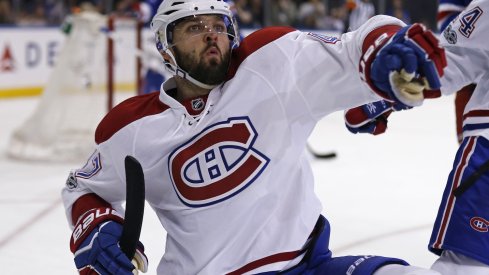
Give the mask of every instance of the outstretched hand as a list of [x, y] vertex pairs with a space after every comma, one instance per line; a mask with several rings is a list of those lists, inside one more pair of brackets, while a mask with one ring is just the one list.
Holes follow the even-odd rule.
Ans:
[[417, 23], [402, 28], [389, 39], [378, 51], [377, 55], [371, 54], [371, 68], [366, 76], [376, 92], [388, 100], [394, 101], [407, 107], [420, 106], [424, 99], [439, 96], [440, 83], [440, 79], [443, 75], [443, 70], [447, 64], [444, 49], [439, 46], [438, 40], [431, 31], [427, 30], [423, 25]]

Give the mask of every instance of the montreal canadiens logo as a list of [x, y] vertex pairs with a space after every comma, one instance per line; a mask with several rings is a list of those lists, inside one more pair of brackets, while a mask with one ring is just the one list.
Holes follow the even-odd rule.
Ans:
[[478, 217], [472, 217], [470, 221], [470, 226], [475, 230], [479, 232], [488, 232], [489, 230], [489, 221], [485, 220], [484, 218]]
[[175, 191], [180, 200], [185, 204], [192, 207], [202, 207], [221, 202], [232, 197], [251, 185], [264, 170], [269, 162], [267, 157], [253, 147], [258, 135], [248, 117], [230, 118], [228, 121], [217, 123], [208, 127], [171, 153], [168, 162], [171, 180]]

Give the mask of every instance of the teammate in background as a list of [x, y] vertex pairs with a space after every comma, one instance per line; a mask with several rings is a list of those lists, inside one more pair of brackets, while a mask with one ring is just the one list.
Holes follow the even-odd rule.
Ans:
[[[437, 21], [438, 30], [441, 32], [448, 26], [450, 22], [454, 20], [458, 15], [472, 0], [440, 0], [438, 8]], [[475, 84], [469, 84], [456, 93], [455, 98], [456, 129], [458, 142], [460, 143], [462, 142], [463, 134], [462, 126], [463, 122], [463, 114], [465, 107], [471, 96], [475, 87]]]
[[[444, 53], [433, 34], [418, 24], [407, 26], [397, 19], [385, 16], [374, 17], [356, 31], [344, 34], [339, 38], [303, 32], [287, 27], [266, 28], [249, 35], [240, 43], [231, 11], [225, 2], [217, 0], [164, 0], [152, 21], [157, 41], [156, 45], [165, 60], [166, 68], [174, 75], [163, 84], [160, 92], [133, 97], [113, 108], [100, 123], [95, 134], [97, 148], [85, 166], [72, 172], [62, 193], [69, 223], [74, 229], [70, 244], [79, 273], [131, 274], [132, 264], [122, 253], [118, 246], [123, 219], [120, 214], [125, 196], [124, 158], [127, 154], [136, 157], [143, 166], [146, 182], [146, 199], [158, 216], [167, 233], [165, 253], [157, 270], [158, 274], [275, 274], [280, 270], [286, 274], [349, 274], [353, 275], [434, 274], [440, 273], [408, 265], [404, 260], [377, 256], [355, 256], [333, 257], [329, 248], [330, 225], [321, 212], [321, 204], [314, 192], [313, 176], [304, 147], [310, 134], [319, 120], [328, 114], [382, 98], [407, 106], [419, 105], [424, 100], [423, 89], [413, 90], [411, 86], [421, 87], [411, 78], [416, 74], [427, 78], [429, 89], [437, 89], [445, 64]], [[136, 260], [138, 269], [146, 270], [147, 263], [141, 246]], [[383, 58], [399, 61], [395, 66], [386, 67]], [[394, 80], [392, 85], [385, 81], [390, 75]]]
[[239, 38], [241, 40], [245, 39], [243, 34], [240, 30], [239, 17], [239, 9], [236, 5], [236, 3], [232, 0], [224, 0], [229, 6], [229, 8], [233, 16], [233, 20], [235, 20], [235, 24], [238, 32]]
[[[161, 57], [155, 53], [151, 52], [145, 52], [142, 58], [143, 62], [143, 69], [142, 67], [144, 77], [143, 78], [142, 89], [141, 93], [144, 94], [157, 91], [159, 90], [162, 82], [168, 77], [169, 77], [161, 67], [162, 61]], [[162, 1], [163, 0], [142, 0], [132, 4], [131, 9], [137, 16], [141, 22], [143, 22], [145, 27], [149, 27], [151, 20], [156, 13], [157, 10]]]
[[[431, 267], [445, 275], [469, 274], [474, 275], [489, 275], [489, 109], [489, 46], [487, 42], [487, 34], [489, 30], [489, 0], [475, 0], [446, 27], [441, 35], [441, 44], [445, 47], [448, 66], [445, 71], [445, 75], [441, 80], [441, 93], [452, 94], [468, 84], [477, 83], [463, 114], [463, 139], [456, 154], [452, 170], [449, 175], [432, 233], [428, 249], [441, 257]], [[366, 132], [377, 134], [385, 131], [387, 115], [392, 111], [392, 104], [382, 101], [355, 108], [346, 112], [347, 127], [353, 132]]]
[[462, 136], [462, 141], [455, 157], [453, 168], [449, 175], [431, 237], [429, 246], [429, 250], [441, 256], [433, 266], [444, 274], [472, 274], [476, 275], [489, 274], [489, 206], [489, 76], [489, 47], [487, 43], [487, 34], [489, 30], [489, 0], [473, 0], [459, 16], [443, 29], [442, 42], [448, 52], [449, 64], [446, 77], [442, 78], [442, 92], [447, 94], [455, 92], [468, 85], [474, 89], [472, 95], [461, 94], [468, 98], [462, 115], [458, 115], [458, 120], [461, 124]]

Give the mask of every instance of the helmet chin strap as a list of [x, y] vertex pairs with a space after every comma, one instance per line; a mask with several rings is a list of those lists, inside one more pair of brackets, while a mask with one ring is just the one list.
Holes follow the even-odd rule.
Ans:
[[[173, 76], [178, 76], [189, 81], [199, 87], [210, 90], [218, 86], [219, 84], [215, 85], [211, 85], [203, 83], [190, 76], [191, 75], [177, 65], [175, 65], [165, 60], [164, 63], [166, 67], [170, 72]], [[177, 64], [177, 63], [171, 51], [167, 50], [166, 49], [166, 54], [168, 54], [174, 63]]]

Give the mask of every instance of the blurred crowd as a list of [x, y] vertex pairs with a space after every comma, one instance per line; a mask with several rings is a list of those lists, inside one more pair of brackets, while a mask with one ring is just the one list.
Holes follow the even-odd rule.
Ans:
[[133, 0], [0, 0], [0, 24], [4, 24], [20, 26], [49, 26], [62, 24], [67, 15], [77, 11], [82, 3], [90, 2], [95, 5], [98, 10], [102, 13], [122, 12], [131, 9], [134, 4], [139, 1]]
[[[352, 30], [375, 14], [388, 14], [399, 18], [407, 23], [414, 22], [421, 22], [434, 29], [435, 16], [437, 4], [437, 0], [311, 0], [234, 0], [229, 2], [233, 3], [236, 16], [241, 28], [257, 28], [274, 25], [284, 25], [291, 26], [301, 29], [316, 29], [338, 31]], [[0, 24], [23, 26], [48, 26], [61, 24], [66, 16], [77, 9], [81, 1], [77, 0], [0, 0]], [[125, 13], [130, 12], [139, 0], [91, 0], [101, 13]]]

